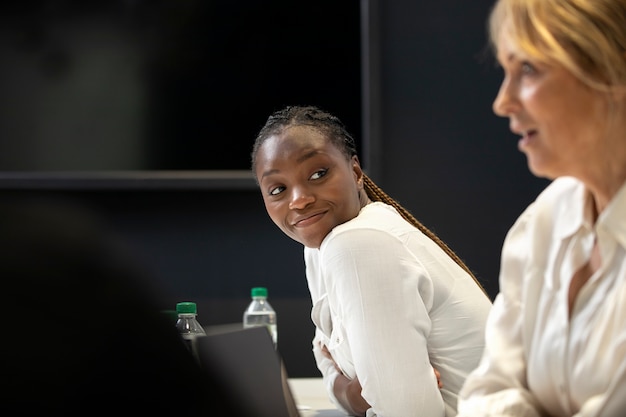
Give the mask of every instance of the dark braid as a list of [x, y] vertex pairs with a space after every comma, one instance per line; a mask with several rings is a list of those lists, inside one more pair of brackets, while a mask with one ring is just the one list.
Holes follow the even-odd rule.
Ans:
[[466, 265], [439, 237], [420, 222], [405, 208], [387, 194], [365, 174], [363, 174], [364, 186], [366, 192], [369, 198], [373, 201], [379, 201], [388, 204], [396, 209], [404, 219], [416, 227], [429, 238], [440, 246], [448, 256], [449, 256], [464, 270], [473, 278], [476, 283], [487, 296], [489, 295], [472, 272]]
[[[251, 156], [252, 162], [252, 172], [256, 175], [256, 154], [263, 143], [267, 138], [279, 134], [288, 127], [305, 125], [317, 130], [321, 133], [349, 158], [357, 155], [355, 142], [339, 118], [314, 106], [289, 106], [272, 114], [268, 119], [256, 138]], [[388, 195], [370, 179], [367, 175], [363, 174], [365, 191], [371, 200], [385, 203], [395, 208], [403, 218], [416, 227], [429, 238], [440, 246], [462, 269], [468, 273], [487, 296], [488, 294], [471, 271], [459, 257], [441, 240], [431, 231], [423, 225], [406, 209]]]

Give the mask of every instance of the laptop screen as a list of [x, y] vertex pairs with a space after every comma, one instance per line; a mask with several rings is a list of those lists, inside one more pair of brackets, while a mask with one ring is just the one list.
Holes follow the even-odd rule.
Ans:
[[279, 352], [275, 349], [269, 332], [263, 327], [252, 328], [234, 330], [221, 333], [212, 333], [197, 339], [198, 356], [202, 367], [208, 372], [217, 373], [219, 380], [223, 381], [227, 390], [232, 393], [235, 399], [240, 401], [251, 417], [300, 417], [293, 395], [289, 387], [287, 373]]

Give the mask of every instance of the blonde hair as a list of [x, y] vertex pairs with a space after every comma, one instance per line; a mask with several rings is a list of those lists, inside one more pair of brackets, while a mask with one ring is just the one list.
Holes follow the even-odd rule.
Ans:
[[626, 0], [498, 0], [491, 11], [488, 28], [492, 47], [496, 49], [500, 37], [505, 37], [526, 54], [541, 62], [561, 65], [584, 83], [595, 90], [607, 92], [618, 90], [626, 90]]

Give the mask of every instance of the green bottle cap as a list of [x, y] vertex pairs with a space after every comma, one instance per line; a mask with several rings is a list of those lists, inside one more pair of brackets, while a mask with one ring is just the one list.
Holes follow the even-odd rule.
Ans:
[[255, 287], [251, 289], [251, 296], [254, 297], [263, 297], [267, 298], [268, 293], [267, 288], [263, 287]]
[[197, 307], [195, 302], [180, 302], [176, 304], [176, 312], [180, 314], [180, 313], [187, 314], [197, 314]]

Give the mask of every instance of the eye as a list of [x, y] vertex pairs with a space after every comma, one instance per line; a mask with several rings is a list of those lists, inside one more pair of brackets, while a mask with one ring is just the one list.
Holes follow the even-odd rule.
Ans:
[[521, 63], [521, 70], [522, 74], [527, 75], [534, 75], [537, 71], [534, 65], [529, 62], [525, 61]]
[[283, 186], [278, 186], [269, 190], [269, 195], [274, 196], [275, 196], [279, 194], [284, 191], [285, 187]]
[[323, 169], [317, 171], [311, 175], [310, 179], [315, 180], [319, 179], [323, 177], [327, 174], [328, 170], [327, 169]]

